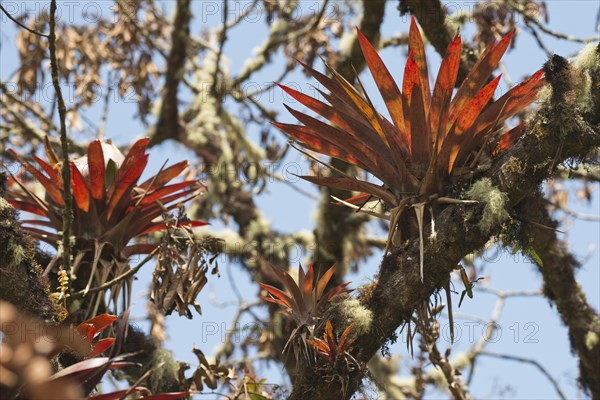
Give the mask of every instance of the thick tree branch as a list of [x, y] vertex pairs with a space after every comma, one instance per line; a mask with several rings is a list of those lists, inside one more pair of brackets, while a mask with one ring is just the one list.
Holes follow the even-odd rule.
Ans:
[[[575, 277], [575, 271], [581, 266], [569, 250], [566, 243], [558, 238], [555, 231], [541, 228], [537, 225], [529, 225], [526, 233], [534, 240], [530, 243], [544, 264], [539, 269], [544, 281], [543, 293], [555, 304], [562, 320], [567, 327], [572, 350], [579, 357], [579, 379], [583, 388], [591, 393], [594, 399], [600, 398], [600, 330], [600, 319], [597, 311], [590, 306], [584, 294]], [[519, 211], [529, 219], [546, 226], [557, 229], [558, 223], [549, 214], [547, 210], [547, 201], [540, 196], [529, 196]]]
[[[426, 301], [448, 281], [450, 273], [464, 256], [480, 248], [492, 237], [501, 231], [500, 225], [484, 232], [479, 226], [482, 207], [449, 206], [436, 217], [437, 234], [436, 239], [427, 244], [424, 258], [425, 268], [424, 282], [420, 284], [419, 265], [419, 242], [414, 240], [406, 251], [396, 251], [383, 259], [378, 282], [360, 298], [362, 304], [374, 313], [371, 332], [359, 336], [354, 344], [355, 351], [353, 355], [362, 367], [384, 343], [394, 337], [395, 330], [407, 321], [417, 306]], [[553, 88], [551, 98], [541, 104], [524, 137], [508, 151], [494, 161], [490, 169], [482, 175], [489, 178], [495, 187], [506, 195], [506, 209], [510, 211], [552, 173], [557, 164], [565, 160], [582, 157], [600, 145], [600, 126], [594, 125], [600, 116], [593, 114], [582, 114], [573, 104], [573, 98], [565, 95], [575, 90], [573, 81], [566, 78], [573, 72], [565, 59], [555, 56], [545, 67], [546, 76]], [[364, 372], [352, 374], [343, 391], [340, 381], [323, 381], [315, 369], [307, 367], [295, 382], [291, 399], [313, 398], [318, 399], [331, 398], [331, 393], [345, 394], [338, 398], [348, 398], [359, 388]]]
[[0, 170], [0, 300], [8, 301], [14, 305], [22, 312], [40, 317], [48, 321], [56, 321], [59, 313], [63, 311], [60, 306], [51, 300], [49, 294], [50, 288], [48, 279], [43, 276], [43, 270], [37, 263], [35, 259], [35, 247], [30, 238], [19, 229], [18, 212], [3, 198], [7, 176]]
[[167, 58], [167, 68], [165, 82], [163, 89], [160, 114], [156, 126], [156, 130], [153, 136], [151, 145], [157, 144], [169, 138], [178, 138], [183, 130], [179, 120], [178, 105], [178, 98], [177, 96], [179, 85], [184, 75], [185, 62], [187, 57], [187, 44], [189, 43], [190, 31], [189, 27], [191, 18], [190, 0], [178, 0], [171, 38], [172, 46]]

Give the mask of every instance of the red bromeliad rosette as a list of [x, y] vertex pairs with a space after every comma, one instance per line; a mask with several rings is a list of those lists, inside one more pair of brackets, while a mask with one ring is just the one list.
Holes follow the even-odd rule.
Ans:
[[[149, 156], [146, 152], [149, 138], [136, 140], [125, 157], [113, 144], [94, 140], [88, 146], [87, 156], [70, 161], [73, 203], [73, 220], [71, 230], [74, 240], [74, 254], [70, 272], [76, 290], [88, 291], [122, 275], [130, 270], [128, 260], [132, 255], [153, 253], [157, 248], [157, 244], [145, 243], [132, 243], [132, 239], [136, 239], [153, 232], [164, 231], [172, 226], [161, 217], [199, 195], [204, 186], [196, 179], [169, 184], [187, 168], [187, 160], [163, 169], [142, 183], [138, 182], [147, 165]], [[62, 230], [62, 214], [65, 206], [63, 181], [60, 171], [61, 163], [46, 137], [44, 143], [48, 161], [33, 155], [36, 166], [13, 151], [8, 151], [45, 189], [44, 199], [32, 192], [19, 178], [12, 175], [6, 198], [16, 208], [44, 218], [22, 220], [23, 228], [36, 238], [59, 249], [61, 236], [57, 233]], [[125, 288], [125, 309], [128, 304], [128, 297], [132, 276], [111, 287], [112, 298], [115, 308], [121, 288]], [[192, 221], [181, 219], [177, 227], [189, 228], [206, 225], [204, 221]], [[96, 315], [99, 309], [97, 300], [93, 309], [87, 310], [87, 316]], [[16, 184], [21, 190], [13, 190]]]
[[[154, 249], [150, 246], [128, 246], [129, 240], [149, 233], [167, 229], [166, 223], [154, 221], [163, 214], [196, 197], [204, 186], [194, 180], [171, 184], [167, 184], [181, 174], [188, 164], [185, 160], [167, 168], [140, 184], [137, 183], [145, 169], [149, 155], [145, 153], [149, 139], [143, 138], [134, 143], [125, 157], [114, 145], [95, 140], [89, 144], [87, 156], [70, 162], [72, 177], [72, 192], [74, 203], [73, 235], [78, 239], [94, 239], [109, 243], [126, 256], [138, 253], [148, 253]], [[45, 148], [49, 162], [32, 155], [39, 168], [18, 155], [11, 149], [7, 150], [45, 189], [47, 196], [42, 199], [29, 190], [16, 177], [12, 177], [15, 183], [22, 188], [22, 192], [8, 190], [7, 199], [15, 208], [47, 218], [47, 220], [25, 220], [23, 227], [35, 238], [55, 246], [60, 238], [58, 234], [39, 228], [52, 228], [57, 231], [62, 229], [62, 211], [64, 207], [63, 184], [60, 168], [61, 162], [50, 146], [49, 141], [45, 139]], [[203, 221], [188, 221], [188, 225], [192, 227], [206, 225]]]
[[[382, 200], [392, 210], [388, 217], [391, 223], [388, 245], [402, 243], [395, 239], [394, 233], [404, 231], [405, 237], [412, 238], [418, 230], [422, 238], [424, 206], [458, 201], [445, 197], [448, 187], [465, 173], [477, 169], [484, 158], [493, 157], [511, 147], [524, 131], [522, 125], [506, 131], [503, 122], [521, 112], [535, 100], [539, 90], [545, 83], [541, 69], [495, 101], [490, 102], [501, 77], [490, 78], [508, 47], [513, 34], [508, 34], [501, 41], [491, 43], [483, 52], [453, 96], [462, 48], [461, 36], [457, 34], [449, 45], [440, 67], [432, 93], [430, 89], [429, 76], [423, 40], [413, 17], [409, 34], [409, 56], [404, 71], [403, 83], [400, 89], [375, 49], [359, 30], [357, 34], [363, 54], [391, 118], [387, 119], [375, 109], [365, 90], [359, 91], [333, 69], [328, 67], [331, 78], [303, 64], [305, 70], [330, 92], [319, 91], [326, 103], [288, 87], [279, 85], [286, 93], [321, 117], [329, 121], [328, 123], [286, 106], [289, 111], [301, 124], [274, 124], [306, 149], [347, 162], [364, 170], [380, 180], [382, 185], [355, 178], [332, 167], [341, 177], [301, 176], [306, 180], [321, 185], [361, 193], [341, 203], [359, 208], [370, 200]], [[415, 208], [416, 218], [407, 216], [403, 211], [408, 208]]]
[[294, 280], [288, 272], [280, 270], [272, 264], [270, 269], [286, 291], [281, 290], [273, 286], [262, 283], [258, 283], [270, 296], [263, 297], [264, 300], [274, 303], [282, 307], [284, 313], [291, 316], [296, 326], [293, 330], [285, 346], [284, 352], [291, 343], [297, 361], [302, 354], [306, 360], [310, 360], [310, 353], [308, 349], [306, 340], [314, 336], [314, 330], [319, 318], [319, 312], [336, 295], [351, 292], [347, 287], [350, 281], [326, 290], [328, 284], [335, 271], [335, 265], [325, 271], [321, 277], [317, 279], [311, 264], [306, 272], [299, 263], [297, 280]]

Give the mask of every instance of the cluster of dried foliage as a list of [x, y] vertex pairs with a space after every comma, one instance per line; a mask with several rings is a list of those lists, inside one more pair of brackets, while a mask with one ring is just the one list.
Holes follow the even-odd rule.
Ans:
[[[518, 296], [547, 296], [569, 331], [570, 348], [579, 360], [579, 386], [584, 392], [600, 399], [600, 318], [574, 277], [579, 263], [559, 236], [557, 216], [598, 220], [572, 210], [569, 189], [577, 179], [578, 200], [590, 202], [600, 179], [600, 44], [552, 30], [544, 1], [504, 0], [478, 3], [450, 15], [439, 0], [400, 0], [397, 4], [380, 0], [320, 1], [310, 5], [294, 0], [215, 1], [198, 4], [187, 0], [165, 3], [152, 0], [117, 0], [90, 22], [56, 18], [56, 0], [48, 7], [29, 15], [2, 6], [3, 16], [16, 27], [17, 69], [0, 82], [0, 142], [5, 149], [0, 177], [0, 333], [0, 392], [2, 398], [179, 399], [200, 394], [232, 399], [347, 399], [356, 394], [421, 399], [434, 391], [445, 391], [456, 399], [471, 399], [469, 387], [477, 360], [484, 356], [535, 364], [561, 398], [567, 398], [556, 379], [537, 361], [486, 350], [507, 298]], [[237, 342], [230, 331], [212, 357], [205, 356], [206, 349], [192, 348], [197, 364], [176, 361], [168, 349], [165, 316], [175, 312], [190, 319], [203, 313], [197, 297], [209, 281], [220, 276], [217, 258], [223, 252], [227, 264], [238, 263], [256, 284], [256, 292], [242, 294], [231, 280], [239, 304], [232, 325], [247, 317], [272, 326]], [[483, 271], [477, 257], [493, 243], [524, 253], [538, 265], [540, 291], [499, 291], [486, 286], [477, 288], [498, 298], [484, 336], [458, 356], [439, 349], [442, 311], [452, 320], [452, 278], [470, 299]], [[282, 232], [272, 228], [256, 201], [275, 182], [296, 186], [267, 166], [284, 161], [290, 146], [305, 154], [309, 172], [301, 177], [322, 187], [314, 232]], [[283, 84], [280, 88], [317, 117], [287, 107], [300, 124], [283, 123], [276, 107], [260, 98], [276, 84], [255, 85], [255, 77], [278, 68], [277, 83], [302, 70], [320, 84], [309, 95]], [[529, 77], [514, 86], [500, 58], [528, 34], [550, 58], [545, 65], [532, 65]], [[133, 101], [144, 138], [120, 149], [106, 138], [115, 101]], [[149, 332], [142, 332], [128, 322], [135, 276], [154, 259], [148, 302]], [[192, 161], [166, 165], [142, 182], [152, 148], [167, 140], [179, 141], [198, 156]], [[269, 33], [237, 72], [230, 67], [236, 34], [258, 20]], [[383, 250], [383, 259], [372, 282], [347, 289], [346, 273], [361, 270], [372, 253]], [[388, 69], [378, 52], [388, 47], [405, 48], [407, 59], [402, 80]], [[387, 350], [401, 331], [407, 333], [411, 372], [400, 376], [398, 359]], [[282, 363], [292, 386], [275, 385], [255, 372], [264, 361]], [[544, 42], [549, 38], [579, 43], [583, 49], [573, 62], [551, 53]], [[408, 32], [385, 38], [380, 32], [384, 17], [400, 20], [411, 14]], [[359, 78], [366, 68], [370, 71], [385, 107], [379, 109]], [[291, 249], [310, 255], [309, 269], [290, 267]], [[426, 55], [429, 44], [442, 58], [436, 80]], [[113, 378], [128, 382], [129, 389], [102, 392]], [[511, 89], [495, 100], [494, 93], [502, 78]], [[212, 220], [235, 230], [204, 227]], [[387, 233], [382, 237], [371, 235], [377, 223]], [[464, 27], [475, 28], [469, 37], [455, 33]], [[213, 27], [205, 24], [209, 9], [216, 19]], [[63, 114], [61, 92], [70, 88]], [[260, 307], [268, 311], [267, 320], [253, 312]]]

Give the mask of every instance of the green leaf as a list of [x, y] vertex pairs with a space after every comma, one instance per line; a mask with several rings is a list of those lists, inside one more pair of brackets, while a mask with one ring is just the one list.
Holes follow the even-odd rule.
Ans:
[[106, 167], [105, 176], [105, 187], [110, 187], [114, 181], [116, 177], [118, 169], [118, 167], [116, 163], [111, 159], [109, 159], [109, 160]]
[[517, 246], [516, 244], [511, 252], [511, 255], [515, 255], [521, 248], [521, 247], [518, 243]]
[[527, 250], [527, 254], [541, 267], [543, 267], [543, 262], [537, 253], [532, 247], [528, 247]]

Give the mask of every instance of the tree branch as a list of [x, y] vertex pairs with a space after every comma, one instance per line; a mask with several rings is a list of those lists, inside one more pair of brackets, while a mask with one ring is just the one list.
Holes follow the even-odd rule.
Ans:
[[[579, 379], [581, 386], [595, 398], [600, 398], [600, 376], [598, 372], [600, 368], [600, 319], [597, 311], [592, 308], [587, 301], [586, 297], [576, 280], [575, 272], [581, 265], [569, 250], [566, 243], [558, 238], [554, 230], [542, 229], [537, 225], [529, 224], [525, 233], [532, 237], [532, 246], [544, 264], [539, 269], [544, 282], [543, 292], [549, 299], [555, 303], [562, 320], [567, 327], [572, 350], [579, 357]], [[519, 211], [537, 223], [554, 228], [558, 227], [558, 222], [551, 217], [547, 210], [547, 201], [540, 196], [529, 196]]]
[[51, 300], [49, 293], [51, 289], [49, 282], [43, 275], [43, 270], [37, 263], [35, 259], [35, 246], [30, 237], [21, 231], [18, 219], [18, 212], [3, 198], [7, 176], [0, 170], [0, 244], [0, 294], [0, 299], [10, 302], [20, 310], [29, 314], [38, 316], [46, 320], [57, 320], [57, 316], [63, 311], [59, 305]]
[[73, 200], [71, 192], [71, 172], [68, 151], [68, 138], [66, 130], [66, 107], [60, 86], [60, 79], [58, 69], [58, 62], [56, 54], [56, 13], [57, 7], [56, 0], [52, 0], [50, 7], [50, 17], [49, 24], [50, 32], [48, 37], [50, 56], [52, 81], [58, 104], [58, 109], [60, 124], [60, 136], [62, 155], [62, 166], [61, 171], [64, 185], [63, 194], [65, 205], [63, 212], [63, 239], [62, 248], [63, 268], [70, 273], [71, 242], [70, 237], [71, 227], [73, 219], [73, 209], [72, 204]]
[[162, 95], [161, 104], [161, 108], [158, 120], [150, 145], [154, 145], [160, 143], [166, 139], [179, 137], [182, 132], [182, 127], [179, 120], [178, 105], [178, 99], [177, 95], [179, 85], [185, 73], [185, 63], [187, 56], [187, 45], [189, 41], [190, 33], [189, 27], [191, 18], [190, 0], [177, 0], [177, 5], [171, 37], [172, 46], [167, 57], [167, 68], [165, 82]]
[[[380, 268], [379, 279], [371, 290], [365, 290], [360, 298], [361, 303], [373, 313], [372, 328], [370, 332], [357, 337], [352, 354], [359, 363], [361, 373], [352, 374], [343, 392], [340, 382], [335, 380], [328, 382], [320, 378], [316, 368], [305, 367], [296, 380], [290, 399], [312, 398], [317, 399], [331, 398], [331, 393], [339, 393], [341, 399], [350, 397], [358, 388], [364, 373], [364, 366], [384, 343], [394, 337], [396, 329], [408, 320], [418, 305], [426, 301], [448, 281], [450, 273], [464, 256], [482, 247], [492, 237], [500, 233], [502, 227], [496, 226], [487, 232], [478, 227], [483, 206], [471, 207], [458, 205], [446, 207], [436, 218], [437, 234], [435, 240], [427, 244], [424, 259], [426, 270], [424, 282], [420, 285], [419, 262], [419, 243], [414, 240], [406, 251], [399, 250], [385, 257]], [[527, 134], [507, 152], [494, 160], [490, 169], [482, 175], [489, 178], [495, 187], [507, 196], [505, 208], [509, 211], [517, 205], [546, 178], [550, 176], [557, 164], [571, 158], [581, 158], [600, 144], [600, 125], [589, 125], [598, 119], [599, 115], [583, 114], [564, 93], [572, 93], [575, 89], [573, 81], [565, 78], [573, 72], [569, 64], [562, 57], [554, 56], [545, 66], [546, 77], [552, 86], [551, 98], [541, 104], [527, 130]]]
[[556, 379], [550, 374], [546, 368], [536, 360], [524, 357], [508, 355], [504, 354], [487, 351], [482, 351], [480, 354], [485, 356], [508, 360], [532, 365], [538, 369], [548, 380], [550, 382], [560, 398], [563, 399], [567, 398], [560, 388]]
[[31, 33], [35, 35], [47, 38], [51, 37], [50, 36], [49, 34], [42, 33], [30, 28], [11, 15], [0, 3], [0, 9], [9, 19], [22, 28]]

